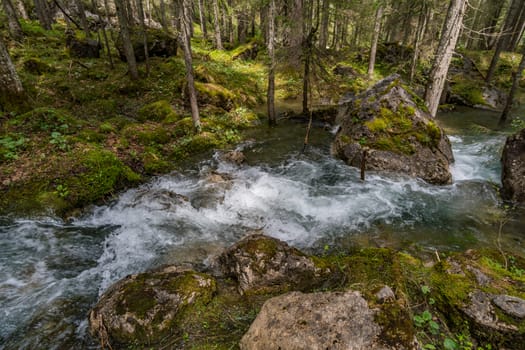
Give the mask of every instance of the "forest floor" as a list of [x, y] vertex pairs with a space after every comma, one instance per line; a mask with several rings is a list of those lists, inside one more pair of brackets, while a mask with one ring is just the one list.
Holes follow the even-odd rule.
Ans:
[[[266, 127], [265, 115], [258, 112], [265, 103], [268, 59], [264, 50], [259, 50], [256, 60], [236, 58], [254, 45], [263, 46], [258, 40], [223, 51], [213, 50], [212, 43], [202, 39], [198, 27], [192, 43], [196, 83], [203, 129], [201, 134], [194, 134], [189, 106], [185, 103], [185, 63], [180, 56], [150, 58], [148, 75], [144, 63], [138, 65], [141, 79], [134, 82], [126, 75], [127, 65], [119, 60], [116, 48], [110, 48], [116, 68], [110, 68], [105, 51], [99, 59], [72, 58], [65, 45], [65, 26], [57, 23], [51, 31], [44, 31], [36, 22], [22, 22], [26, 37], [23, 43], [11, 47], [11, 55], [27, 92], [28, 100], [21, 104], [14, 104], [0, 116], [0, 212], [13, 212], [27, 214], [55, 214], [68, 217], [87, 205], [109, 199], [120, 190], [146, 181], [149, 177], [167, 173], [176, 169], [194, 156], [216, 149], [231, 147], [242, 140], [243, 130], [254, 126]], [[317, 58], [312, 75], [312, 110], [320, 104], [336, 104], [342, 94], [349, 91], [358, 93], [387, 75], [396, 72], [407, 75], [407, 60], [392, 61], [387, 48], [384, 54], [380, 49], [374, 79], [366, 79], [366, 51], [335, 53]], [[276, 100], [300, 104], [303, 84], [300, 57], [287, 57], [285, 52], [280, 58], [276, 80]], [[510, 85], [510, 72], [519, 62], [518, 55], [504, 54], [498, 71], [496, 84], [503, 89]], [[462, 90], [469, 91], [467, 98], [478, 99], [480, 80], [461, 78]], [[468, 54], [480, 70], [486, 69], [491, 52], [477, 53]], [[429, 66], [424, 64], [419, 69], [413, 84], [421, 83]]]

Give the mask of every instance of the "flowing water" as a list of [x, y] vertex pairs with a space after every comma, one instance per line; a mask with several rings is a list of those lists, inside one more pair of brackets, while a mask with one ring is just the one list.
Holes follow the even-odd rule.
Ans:
[[[365, 182], [360, 181], [358, 171], [329, 156], [330, 133], [320, 128], [313, 129], [310, 145], [304, 155], [298, 152], [302, 147], [304, 124], [287, 123], [274, 130], [258, 131], [255, 140], [241, 145], [249, 163], [240, 167], [224, 163], [216, 155], [182, 172], [157, 178], [138, 188], [127, 191], [111, 204], [91, 209], [84, 216], [67, 223], [55, 218], [0, 218], [0, 349], [89, 349], [97, 346], [87, 334], [87, 312], [108, 285], [129, 274], [140, 272], [155, 266], [172, 263], [204, 267], [212, 256], [241, 237], [249, 230], [260, 229], [297, 247], [311, 251], [323, 249], [343, 249], [357, 245], [389, 246], [399, 249], [416, 246], [423, 251], [461, 250], [494, 245], [502, 212], [497, 193], [500, 175], [499, 157], [506, 135], [492, 130], [497, 117], [492, 113], [466, 110], [441, 116], [441, 121], [451, 135], [456, 162], [452, 168], [454, 183], [448, 186], [431, 186], [417, 179], [369, 172]], [[523, 229], [525, 222], [522, 213], [515, 213], [504, 228], [502, 239], [504, 247], [525, 256]]]

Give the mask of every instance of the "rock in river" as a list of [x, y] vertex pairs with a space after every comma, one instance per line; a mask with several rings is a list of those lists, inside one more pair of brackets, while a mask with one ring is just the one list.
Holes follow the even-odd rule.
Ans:
[[525, 129], [522, 129], [521, 131], [507, 138], [504, 148], [502, 158], [502, 183], [503, 185], [501, 194], [504, 199], [520, 202], [525, 202]]
[[211, 300], [216, 290], [216, 282], [214, 278], [205, 274], [174, 266], [168, 266], [157, 270], [129, 276], [117, 282], [104, 293], [97, 304], [91, 311], [89, 316], [90, 330], [103, 346], [110, 344], [155, 344], [168, 335], [173, 333], [179, 314], [197, 303], [205, 304]]
[[379, 82], [375, 86], [343, 103], [340, 106], [337, 120], [342, 124], [332, 145], [332, 153], [337, 157], [343, 160], [349, 165], [357, 167], [364, 165], [366, 170], [385, 171], [401, 173], [420, 178], [430, 183], [437, 184], [446, 184], [451, 183], [452, 177], [448, 167], [453, 160], [452, 150], [449, 140], [440, 127], [434, 122], [417, 96], [404, 87], [398, 75], [392, 75]]

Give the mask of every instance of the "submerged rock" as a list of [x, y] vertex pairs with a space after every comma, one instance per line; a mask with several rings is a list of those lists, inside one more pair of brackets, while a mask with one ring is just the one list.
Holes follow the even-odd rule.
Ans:
[[415, 96], [402, 85], [398, 75], [392, 75], [379, 82], [372, 88], [348, 100], [340, 106], [338, 120], [341, 126], [332, 145], [332, 153], [337, 157], [343, 160], [349, 165], [359, 167], [363, 165], [366, 170], [387, 171], [401, 173], [420, 178], [430, 183], [437, 184], [446, 184], [451, 183], [452, 177], [448, 167], [453, 160], [452, 149], [448, 138], [440, 127], [435, 123]]
[[521, 202], [525, 202], [525, 129], [522, 129], [521, 131], [507, 138], [504, 148], [502, 158], [502, 187], [501, 194], [502, 198], [513, 201]]
[[293, 292], [270, 299], [263, 306], [259, 314], [248, 331], [243, 337], [240, 343], [241, 350], [276, 349], [299, 350], [343, 349], [347, 350], [358, 349], [405, 349], [416, 348], [411, 344], [398, 344], [391, 346], [384, 344], [381, 339], [382, 327], [375, 320], [378, 310], [370, 309], [366, 301], [359, 292], [352, 291], [334, 292], [304, 294], [299, 292]]
[[251, 294], [284, 291], [291, 289], [297, 289], [301, 290], [315, 285], [326, 271], [317, 267], [312, 259], [296, 249], [279, 240], [256, 233], [249, 235], [226, 250], [218, 259], [221, 268], [225, 275], [234, 278], [238, 281], [238, 289], [241, 294], [249, 293]]
[[104, 293], [97, 304], [91, 311], [89, 315], [90, 332], [103, 344], [153, 344], [158, 342], [168, 335], [176, 332], [175, 326], [179, 315], [195, 304], [206, 304], [211, 300], [216, 290], [216, 282], [214, 278], [205, 274], [174, 266], [169, 266], [158, 270], [129, 276], [117, 282]]

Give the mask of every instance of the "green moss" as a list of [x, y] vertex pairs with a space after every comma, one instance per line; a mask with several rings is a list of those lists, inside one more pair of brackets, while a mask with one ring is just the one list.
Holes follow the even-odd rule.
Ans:
[[80, 128], [82, 125], [79, 120], [73, 117], [65, 110], [44, 107], [40, 107], [21, 115], [10, 121], [10, 124], [20, 128], [29, 129], [34, 132], [45, 131], [58, 131], [62, 133], [72, 133]]
[[381, 117], [377, 117], [369, 121], [365, 122], [365, 126], [367, 126], [370, 131], [375, 132], [384, 132], [388, 130], [389, 124], [387, 119]]
[[195, 87], [200, 98], [206, 102], [222, 108], [227, 111], [232, 109], [235, 105], [236, 96], [233, 92], [221, 85], [212, 83], [207, 83], [195, 82]]
[[142, 158], [143, 163], [144, 167], [144, 172], [148, 175], [158, 175], [166, 173], [174, 169], [174, 165], [173, 164], [165, 160], [162, 155], [160, 155], [153, 149], [147, 148], [145, 152], [143, 153]]
[[482, 86], [479, 82], [474, 80], [468, 79], [457, 78], [455, 82], [451, 86], [452, 93], [459, 96], [469, 104], [474, 105], [488, 105], [483, 97]]
[[171, 136], [168, 132], [162, 125], [154, 124], [148, 124], [132, 124], [127, 126], [123, 129], [122, 134], [127, 138], [138, 142], [143, 145], [167, 144], [171, 140]]
[[46, 63], [39, 59], [34, 57], [32, 57], [27, 59], [23, 62], [23, 66], [26, 71], [32, 74], [39, 75], [46, 73], [54, 72], [56, 70], [55, 69]]
[[151, 121], [162, 122], [160, 121], [175, 122], [181, 118], [177, 114], [173, 109], [169, 102], [165, 100], [160, 100], [155, 102], [148, 104], [139, 109], [137, 118], [141, 121]]

